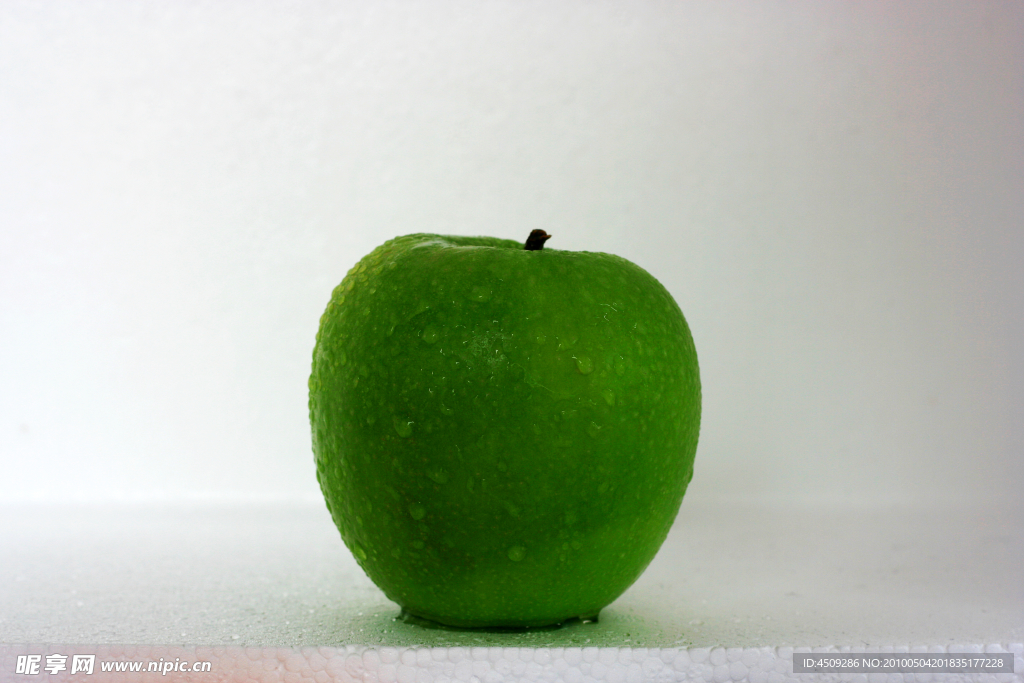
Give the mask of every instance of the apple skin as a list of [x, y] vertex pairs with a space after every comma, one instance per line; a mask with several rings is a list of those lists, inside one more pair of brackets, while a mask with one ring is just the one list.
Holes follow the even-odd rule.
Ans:
[[638, 578], [666, 538], [692, 475], [700, 422], [701, 392], [696, 351], [685, 317], [667, 290], [645, 270], [615, 255], [548, 249], [525, 251], [521, 243], [495, 238], [417, 234], [392, 239], [361, 260], [334, 291], [321, 321], [313, 356], [309, 404], [317, 475], [330, 513], [344, 541], [368, 576], [409, 614], [454, 627], [529, 627], [556, 624], [576, 617], [593, 618]]

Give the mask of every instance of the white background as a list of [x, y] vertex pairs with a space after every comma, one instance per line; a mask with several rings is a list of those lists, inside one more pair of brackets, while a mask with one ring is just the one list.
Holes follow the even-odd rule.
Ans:
[[645, 267], [670, 289], [690, 322], [700, 356], [705, 404], [692, 496], [885, 504], [895, 502], [1011, 499], [1024, 482], [1024, 19], [1021, 3], [434, 1], [428, 2], [3, 2], [0, 14], [0, 500], [191, 497], [317, 498], [306, 405], [306, 385], [317, 322], [332, 288], [358, 259], [388, 238], [417, 231], [522, 238], [535, 227], [552, 232], [551, 248], [615, 252]]

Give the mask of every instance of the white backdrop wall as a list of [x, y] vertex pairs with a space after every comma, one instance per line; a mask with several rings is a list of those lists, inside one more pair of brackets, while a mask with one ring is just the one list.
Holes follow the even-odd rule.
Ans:
[[704, 421], [691, 496], [882, 504], [920, 500], [1011, 499], [1024, 489], [1024, 12], [1021, 3], [590, 2], [22, 2], [0, 6], [0, 498], [317, 497], [306, 409], [306, 383], [318, 320], [332, 288], [360, 257], [388, 238], [413, 231], [522, 238], [534, 227], [554, 233], [550, 248], [615, 252], [660, 278], [682, 306], [696, 338], [704, 386]]

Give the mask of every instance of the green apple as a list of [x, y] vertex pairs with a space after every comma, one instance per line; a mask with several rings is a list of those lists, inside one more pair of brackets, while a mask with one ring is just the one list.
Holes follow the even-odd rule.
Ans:
[[669, 292], [645, 270], [616, 255], [541, 248], [547, 235], [536, 230], [527, 245], [504, 239], [416, 234], [390, 240], [357, 263], [334, 291], [321, 321], [313, 356], [309, 404], [317, 475], [329, 509], [344, 541], [368, 576], [410, 615], [456, 627], [527, 627], [556, 624], [574, 618], [593, 618], [638, 578], [667, 536], [692, 475], [700, 421], [701, 395], [697, 357], [688, 324]]

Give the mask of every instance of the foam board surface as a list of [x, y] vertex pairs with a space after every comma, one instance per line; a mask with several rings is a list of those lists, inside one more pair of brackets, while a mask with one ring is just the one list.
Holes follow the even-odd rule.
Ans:
[[[96, 654], [98, 661], [211, 661], [225, 680], [611, 680], [771, 681], [809, 678], [792, 673], [792, 651], [1017, 652], [1016, 674], [998, 674], [992, 681], [1021, 681], [1020, 644], [1024, 639], [1024, 543], [1019, 534], [1021, 511], [1015, 508], [954, 507], [865, 509], [764, 505], [698, 499], [685, 505], [665, 546], [640, 580], [591, 624], [577, 623], [553, 630], [498, 632], [429, 629], [400, 621], [399, 610], [365, 577], [341, 542], [322, 505], [315, 503], [52, 505], [10, 505], [3, 508], [0, 608], [3, 678], [16, 669], [18, 656]], [[167, 675], [202, 681], [199, 673], [171, 672]]]

